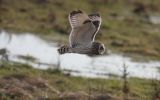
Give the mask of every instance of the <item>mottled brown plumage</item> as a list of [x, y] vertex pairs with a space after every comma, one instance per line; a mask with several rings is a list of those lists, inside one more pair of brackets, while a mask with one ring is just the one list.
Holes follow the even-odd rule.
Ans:
[[103, 44], [98, 42], [95, 42], [94, 40], [97, 33], [100, 27], [101, 23], [101, 18], [99, 14], [92, 14], [88, 15], [85, 13], [79, 10], [75, 11], [72, 11], [69, 15], [69, 20], [72, 30], [69, 37], [69, 45], [64, 45], [59, 48], [58, 51], [60, 54], [69, 53], [74, 53], [87, 54], [91, 55], [94, 54], [98, 55], [99, 54], [103, 54], [105, 50], [105, 48]]

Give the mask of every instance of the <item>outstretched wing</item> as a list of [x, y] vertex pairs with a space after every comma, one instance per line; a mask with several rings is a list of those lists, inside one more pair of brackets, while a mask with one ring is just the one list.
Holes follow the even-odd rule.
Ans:
[[70, 39], [70, 46], [74, 48], [74, 47], [78, 46], [81, 47], [85, 47], [90, 46], [94, 36], [95, 32], [96, 34], [96, 30], [97, 30], [95, 25], [94, 24], [93, 22], [92, 24], [92, 19], [90, 19], [88, 15], [85, 13], [79, 10], [78, 11], [74, 11], [69, 14], [69, 21], [72, 28], [72, 30], [70, 34], [69, 41]]
[[99, 30], [101, 25], [102, 19], [100, 15], [100, 14], [95, 13], [97, 14], [92, 14], [88, 15], [92, 22], [95, 26], [96, 27], [96, 31], [93, 35], [92, 38], [94, 42], [94, 39], [96, 35]]

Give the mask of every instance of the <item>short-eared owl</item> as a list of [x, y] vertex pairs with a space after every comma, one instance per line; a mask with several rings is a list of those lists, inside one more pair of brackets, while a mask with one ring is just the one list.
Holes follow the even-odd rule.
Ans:
[[105, 50], [104, 44], [97, 42], [94, 41], [94, 39], [100, 27], [101, 23], [101, 16], [98, 14], [92, 14], [88, 15], [85, 13], [79, 10], [75, 11], [72, 11], [69, 15], [69, 21], [72, 29], [69, 38], [69, 45], [64, 45], [59, 48], [58, 51], [60, 54], [69, 53], [78, 53], [83, 54], [94, 55], [103, 54]]

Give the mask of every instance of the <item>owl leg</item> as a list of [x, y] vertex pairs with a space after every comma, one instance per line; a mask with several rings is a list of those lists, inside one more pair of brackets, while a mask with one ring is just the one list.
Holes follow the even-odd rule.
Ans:
[[70, 47], [68, 45], [65, 45], [61, 46], [58, 50], [59, 54], [69, 53], [70, 49]]

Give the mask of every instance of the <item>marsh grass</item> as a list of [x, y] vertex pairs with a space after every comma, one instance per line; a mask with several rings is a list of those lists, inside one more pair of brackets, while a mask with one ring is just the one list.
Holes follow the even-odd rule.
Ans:
[[[35, 69], [30, 66], [25, 64], [15, 63], [7, 63], [2, 66], [0, 66], [0, 81], [3, 81], [4, 77], [8, 76], [9, 77], [14, 80], [19, 80], [19, 77], [15, 77], [18, 75], [22, 76], [29, 77], [30, 80], [40, 79], [42, 80], [42, 84], [47, 84], [47, 89], [49, 85], [49, 91], [51, 87], [57, 93], [50, 93], [46, 92], [47, 96], [51, 99], [60, 98], [64, 98], [75, 97], [80, 96], [79, 99], [82, 100], [90, 98], [91, 100], [94, 98], [102, 98], [100, 97], [110, 98], [114, 100], [121, 100], [121, 97], [123, 97], [122, 86], [122, 80], [119, 78], [99, 79], [95, 79], [79, 77], [75, 77], [66, 75], [61, 72], [62, 71], [52, 69], [44, 70]], [[151, 92], [152, 94], [153, 92], [153, 85], [151, 84], [152, 80], [143, 79], [135, 78], [128, 78], [128, 79], [130, 90], [129, 94], [128, 92], [128, 97], [134, 99], [138, 99], [143, 98], [148, 99], [152, 98]], [[35, 91], [37, 91], [37, 93], [32, 93], [37, 97], [41, 96], [38, 91], [42, 91], [35, 88]], [[23, 88], [22, 89], [21, 91], [27, 91], [27, 93], [33, 97], [34, 97], [31, 92], [29, 92]], [[29, 82], [22, 77], [20, 81], [21, 84], [24, 84], [23, 81]], [[3, 87], [0, 89], [0, 95], [1, 93], [0, 98], [3, 95], [4, 91], [1, 91]], [[26, 83], [28, 84], [32, 84], [32, 80], [31, 83]], [[13, 81], [12, 84], [16, 84]], [[5, 87], [5, 84], [1, 85]], [[22, 87], [16, 86], [20, 88]], [[13, 85], [8, 85], [11, 86]]]

